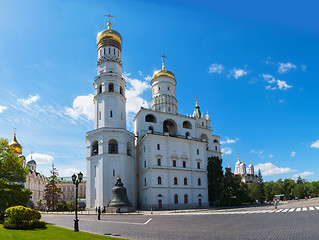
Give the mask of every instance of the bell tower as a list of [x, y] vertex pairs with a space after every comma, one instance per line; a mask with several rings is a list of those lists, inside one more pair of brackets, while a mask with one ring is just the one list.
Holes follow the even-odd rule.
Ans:
[[121, 174], [123, 181], [126, 183], [128, 198], [135, 207], [136, 202], [134, 142], [135, 139], [133, 134], [126, 130], [126, 103], [125, 90], [126, 82], [122, 75], [122, 63], [121, 59], [122, 49], [122, 39], [121, 34], [111, 28], [111, 19], [114, 16], [109, 15], [104, 16], [108, 18], [108, 28], [98, 33], [97, 38], [97, 75], [94, 79], [94, 90], [95, 88], [94, 101], [95, 114], [94, 123], [94, 130], [87, 133], [86, 137], [87, 147], [87, 207], [92, 208], [106, 206], [111, 199], [112, 189], [117, 180], [116, 176]]

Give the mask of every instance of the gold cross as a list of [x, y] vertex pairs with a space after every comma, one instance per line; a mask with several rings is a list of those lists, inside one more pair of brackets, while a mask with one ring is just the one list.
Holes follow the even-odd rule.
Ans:
[[109, 24], [111, 22], [110, 19], [115, 17], [113, 16], [112, 16], [109, 14], [104, 16], [109, 18], [109, 22], [108, 20]]
[[165, 58], [167, 58], [164, 54], [161, 56], [162, 60], [162, 69], [165, 69]]

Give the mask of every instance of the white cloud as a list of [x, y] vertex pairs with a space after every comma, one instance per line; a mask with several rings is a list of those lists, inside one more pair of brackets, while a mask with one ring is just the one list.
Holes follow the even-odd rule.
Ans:
[[274, 155], [269, 155], [270, 158], [274, 157]]
[[254, 167], [255, 169], [255, 171], [259, 169], [262, 171], [262, 175], [267, 176], [281, 174], [293, 172], [297, 171], [295, 170], [293, 170], [287, 167], [286, 168], [278, 167], [273, 164], [269, 162], [264, 164], [259, 164]]
[[0, 105], [0, 113], [1, 113], [8, 108], [5, 106]]
[[30, 96], [26, 99], [18, 99], [18, 101], [22, 103], [22, 104], [26, 106], [30, 105], [30, 104], [35, 102], [39, 100], [40, 98], [41, 97], [37, 94], [33, 96], [32, 95], [28, 95]]
[[138, 73], [141, 77], [143, 75], [142, 71], [138, 71]]
[[293, 175], [292, 178], [295, 179], [296, 179], [300, 176], [302, 178], [306, 177], [307, 176], [313, 175], [315, 173], [313, 172], [306, 171], [306, 172], [301, 173]]
[[[275, 79], [272, 75], [268, 74], [264, 74], [262, 75], [265, 81], [271, 85], [269, 85], [265, 86], [265, 89], [270, 90], [277, 90], [275, 89], [283, 90], [287, 90], [288, 88], [292, 88], [292, 86], [287, 84], [286, 81], [281, 80], [277, 79]], [[277, 86], [273, 86], [272, 84], [277, 84]]]
[[261, 151], [251, 150], [252, 153], [259, 154], [263, 154], [263, 151]]
[[295, 157], [296, 153], [297, 152], [293, 151], [289, 154], [293, 157]]
[[222, 144], [229, 144], [234, 143], [240, 140], [239, 138], [231, 139], [230, 139], [226, 137], [226, 140], [219, 142]]
[[89, 120], [93, 120], [94, 118], [94, 110], [93, 95], [91, 94], [87, 95], [82, 95], [75, 98], [73, 102], [73, 108], [67, 107], [65, 107], [65, 114], [76, 120], [79, 119], [85, 119], [83, 118], [84, 116]]
[[231, 154], [232, 153], [232, 149], [228, 147], [224, 147], [226, 148], [222, 148], [221, 150], [223, 154]]
[[292, 87], [292, 86], [287, 84], [286, 81], [277, 80], [278, 88], [281, 89], [285, 90]]
[[234, 69], [230, 70], [228, 77], [232, 76], [236, 79], [237, 79], [243, 76], [248, 74], [248, 72], [243, 69], [233, 68]]
[[307, 66], [303, 64], [301, 66], [302, 71], [306, 71], [307, 70]]
[[33, 153], [33, 154], [29, 154], [26, 158], [27, 161], [31, 160], [31, 155], [32, 155], [32, 159], [36, 161], [37, 165], [47, 164], [51, 164], [53, 162], [54, 158], [53, 156], [45, 154], [37, 153]]
[[279, 99], [279, 103], [282, 103], [286, 101], [283, 99]]
[[223, 69], [224, 71], [224, 66], [222, 64], [214, 63], [209, 66], [209, 69], [208, 73], [218, 73], [218, 74], [222, 73]]
[[319, 138], [317, 141], [313, 142], [310, 146], [310, 147], [315, 148], [317, 148], [318, 150], [319, 146]]
[[148, 82], [150, 82], [152, 79], [152, 77], [148, 75], [143, 79], [146, 80]]
[[150, 89], [150, 85], [149, 85], [148, 81], [143, 81], [136, 79], [129, 78], [129, 74], [124, 73], [123, 76], [126, 80], [127, 84], [128, 82], [130, 86], [126, 91], [126, 95], [127, 101], [126, 109], [127, 113], [134, 112], [132, 113], [137, 113], [141, 107], [147, 108], [149, 107], [149, 103], [144, 99], [139, 96], [143, 93], [148, 89]]
[[[77, 174], [81, 172], [82, 171], [76, 168], [71, 167], [69, 168], [64, 168], [58, 169], [58, 173], [60, 177], [70, 177], [74, 174]], [[83, 171], [82, 172], [83, 174]]]
[[290, 70], [293, 69], [293, 70], [297, 68], [297, 66], [296, 65], [289, 62], [287, 63], [278, 63], [278, 72], [281, 73], [285, 73]]

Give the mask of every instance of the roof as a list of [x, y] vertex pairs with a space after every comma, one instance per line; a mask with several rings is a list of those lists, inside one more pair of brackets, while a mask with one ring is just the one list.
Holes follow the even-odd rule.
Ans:
[[[57, 181], [68, 181], [72, 182], [72, 177], [59, 177], [58, 176]], [[87, 181], [87, 177], [83, 177], [82, 181]]]

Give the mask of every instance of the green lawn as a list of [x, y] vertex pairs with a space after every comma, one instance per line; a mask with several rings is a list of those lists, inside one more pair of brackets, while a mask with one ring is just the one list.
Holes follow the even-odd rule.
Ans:
[[98, 239], [111, 240], [111, 239], [115, 240], [119, 240], [121, 238], [117, 238], [82, 232], [75, 232], [72, 230], [59, 227], [50, 225], [47, 225], [47, 228], [43, 229], [21, 230], [11, 230], [3, 228], [3, 225], [0, 224], [0, 239], [7, 240], [28, 240], [47, 239], [51, 240], [55, 239], [62, 240], [76, 239], [85, 240], [93, 240]]

